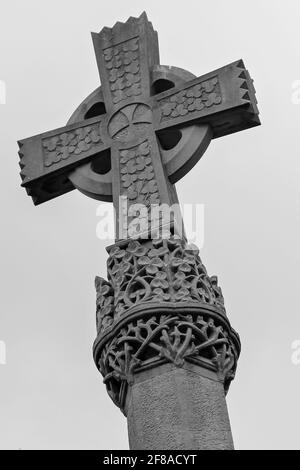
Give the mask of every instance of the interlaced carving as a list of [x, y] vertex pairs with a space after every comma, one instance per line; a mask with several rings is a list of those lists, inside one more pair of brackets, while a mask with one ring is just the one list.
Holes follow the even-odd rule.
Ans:
[[187, 361], [215, 371], [224, 384], [225, 389], [229, 388], [229, 383], [233, 379], [239, 352], [236, 344], [230, 334], [224, 326], [209, 316], [185, 314], [180, 314], [180, 309], [178, 315], [166, 315], [158, 313], [148, 318], [142, 318], [130, 322], [116, 334], [112, 340], [106, 343], [98, 359], [98, 367], [104, 378], [109, 394], [115, 403], [122, 408], [126, 395], [126, 386], [132, 382], [134, 373], [169, 361], [180, 368]]
[[[161, 239], [144, 242], [130, 241], [124, 249], [116, 245], [109, 251], [108, 268], [108, 281], [97, 277], [96, 284], [99, 298], [97, 310], [98, 332], [101, 332], [130, 309], [142, 304], [152, 302], [192, 302], [208, 304], [214, 306], [221, 312], [225, 314], [224, 302], [221, 290], [218, 285], [216, 276], [209, 277], [197, 251], [189, 249], [182, 240], [174, 239]], [[112, 306], [109, 310], [103, 306], [107, 307], [108, 303]]]
[[[170, 361], [180, 368], [186, 361], [201, 365], [217, 373], [227, 389], [234, 375], [239, 351], [239, 342], [236, 334], [231, 328], [226, 317], [222, 293], [215, 276], [209, 277], [197, 251], [188, 247], [183, 240], [172, 238], [156, 240], [131, 241], [122, 246], [115, 245], [109, 249], [108, 270], [108, 280], [96, 277], [97, 301], [97, 319], [98, 343], [104, 342], [100, 348], [96, 347], [96, 363], [103, 376], [111, 397], [118, 406], [123, 407], [126, 394], [126, 388], [136, 371]], [[126, 326], [119, 327], [124, 317]]]

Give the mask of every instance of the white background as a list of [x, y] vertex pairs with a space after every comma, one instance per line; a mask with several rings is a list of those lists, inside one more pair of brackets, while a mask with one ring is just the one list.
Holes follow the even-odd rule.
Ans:
[[292, 102], [293, 82], [300, 79], [299, 28], [300, 6], [296, 0], [212, 1], [102, 1], [98, 0], [72, 1], [2, 0], [0, 16], [0, 80], [5, 81], [7, 91], [6, 104], [0, 106], [1, 210], [1, 290], [0, 339], [7, 343], [7, 366], [0, 365], [0, 447], [7, 449], [100, 449], [127, 448], [126, 420], [108, 397], [92, 359], [92, 343], [95, 337], [95, 308], [94, 275], [105, 275], [105, 243], [96, 239], [96, 210], [98, 203], [75, 191], [37, 207], [20, 187], [17, 140], [64, 125], [78, 104], [100, 84], [90, 33], [145, 11], [159, 33], [161, 63], [178, 66], [200, 75], [242, 58], [254, 79], [261, 113], [262, 126], [213, 141], [204, 157], [188, 175], [177, 184], [180, 202], [205, 204], [205, 241], [201, 256], [210, 274], [217, 274], [224, 293], [228, 315], [233, 326], [241, 335], [242, 351], [236, 378], [228, 394], [228, 403], [236, 449], [300, 448], [299, 421], [300, 367], [291, 363], [292, 341], [300, 339], [299, 284], [299, 142], [300, 106]]

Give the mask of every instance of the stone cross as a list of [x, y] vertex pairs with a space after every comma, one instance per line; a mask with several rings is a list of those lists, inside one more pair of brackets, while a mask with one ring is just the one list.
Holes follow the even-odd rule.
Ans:
[[[113, 201], [117, 216], [115, 245], [109, 247], [108, 281], [97, 277], [97, 323], [98, 335], [94, 345], [94, 356], [96, 364], [102, 374], [110, 396], [128, 418], [130, 448], [233, 448], [224, 395], [234, 375], [240, 347], [238, 336], [231, 327], [226, 316], [222, 295], [215, 276], [209, 277], [197, 253], [189, 251], [184, 237], [152, 240], [151, 234], [144, 240], [131, 240], [128, 226], [134, 215], [130, 208], [142, 205], [147, 208], [147, 220], [152, 205], [171, 205], [178, 203], [174, 184], [190, 170], [201, 157], [212, 139], [255, 126], [260, 124], [252, 80], [241, 59], [198, 78], [180, 68], [160, 66], [157, 34], [144, 13], [138, 18], [129, 18], [126, 23], [116, 23], [113, 28], [103, 28], [99, 34], [92, 34], [101, 83], [100, 87], [85, 99], [64, 127], [19, 141], [22, 185], [32, 197], [35, 204], [40, 204], [76, 188], [88, 196], [102, 201]], [[174, 420], [179, 423], [176, 437], [172, 424]], [[142, 231], [139, 223], [137, 235]], [[125, 197], [127, 208], [122, 206]]]
[[[138, 20], [131, 18], [124, 24], [118, 23], [112, 28], [105, 28], [98, 34], [92, 34], [101, 81], [104, 115], [79, 120], [62, 128], [19, 141], [23, 183], [36, 205], [64, 193], [75, 187], [90, 196], [100, 200], [113, 200], [117, 214], [123, 214], [119, 207], [120, 196], [127, 195], [130, 204], [164, 204], [171, 205], [177, 202], [176, 194], [172, 185], [188, 172], [203, 154], [211, 139], [254, 126], [259, 123], [254, 90], [249, 74], [240, 60], [198, 78], [187, 79], [188, 74], [181, 71], [164, 68], [159, 69], [159, 55], [157, 34], [147, 20], [145, 13]], [[126, 221], [118, 220], [117, 235], [121, 232]], [[153, 81], [153, 70], [159, 70], [161, 78]], [[160, 136], [165, 145], [170, 150], [161, 149]], [[180, 139], [176, 143], [176, 132]], [[169, 148], [173, 140], [173, 148]]]

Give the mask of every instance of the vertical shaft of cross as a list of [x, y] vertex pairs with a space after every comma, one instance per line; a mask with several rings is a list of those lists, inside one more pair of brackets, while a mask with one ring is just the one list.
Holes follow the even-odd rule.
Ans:
[[[151, 217], [151, 206], [165, 204], [170, 207], [177, 201], [171, 188], [163, 166], [153, 125], [152, 109], [150, 105], [151, 79], [151, 69], [154, 63], [159, 63], [159, 56], [157, 35], [144, 13], [138, 20], [129, 21], [125, 24], [118, 23], [111, 29], [105, 28], [98, 34], [93, 33], [93, 38], [105, 102], [108, 115], [108, 124], [107, 129], [111, 142], [111, 157], [113, 176], [113, 200], [116, 213], [116, 240], [125, 239], [144, 231], [144, 227]], [[130, 222], [136, 220], [138, 224], [131, 224], [131, 231], [129, 227]]]

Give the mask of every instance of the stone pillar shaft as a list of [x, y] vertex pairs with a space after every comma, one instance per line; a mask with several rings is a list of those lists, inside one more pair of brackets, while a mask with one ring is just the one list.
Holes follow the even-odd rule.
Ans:
[[148, 450], [210, 450], [214, 449], [221, 450], [233, 450], [233, 444], [223, 385], [214, 373], [209, 374], [206, 370], [199, 367], [185, 367], [179, 368], [169, 364], [136, 375], [134, 382], [129, 389], [126, 402], [126, 411], [128, 423], [128, 432], [130, 449], [135, 450], [143, 449]]

